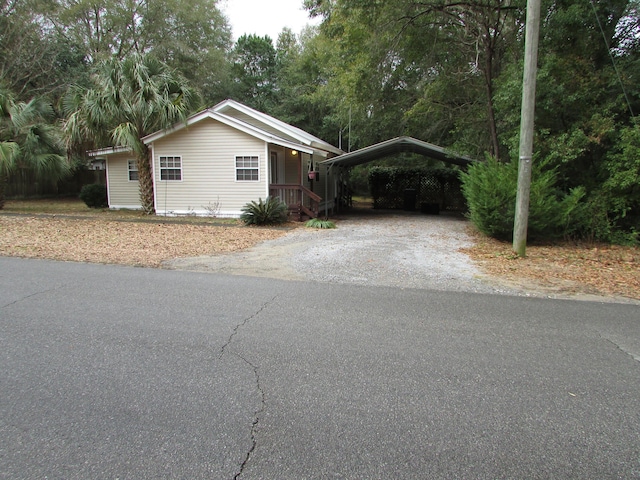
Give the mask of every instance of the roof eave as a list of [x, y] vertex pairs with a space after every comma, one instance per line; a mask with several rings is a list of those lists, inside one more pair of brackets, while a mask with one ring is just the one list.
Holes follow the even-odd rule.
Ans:
[[129, 147], [119, 146], [117, 147], [107, 147], [99, 149], [87, 151], [87, 155], [90, 157], [106, 156], [120, 153], [129, 152], [133, 150]]

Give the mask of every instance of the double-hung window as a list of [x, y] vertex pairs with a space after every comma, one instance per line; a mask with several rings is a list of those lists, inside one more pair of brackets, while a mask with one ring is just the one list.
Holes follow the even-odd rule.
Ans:
[[259, 181], [259, 156], [236, 156], [235, 160], [236, 172], [236, 181]]
[[160, 156], [160, 180], [171, 181], [178, 181], [182, 180], [182, 162], [180, 156]]
[[128, 177], [129, 181], [138, 181], [139, 178], [137, 164], [135, 160], [128, 160]]

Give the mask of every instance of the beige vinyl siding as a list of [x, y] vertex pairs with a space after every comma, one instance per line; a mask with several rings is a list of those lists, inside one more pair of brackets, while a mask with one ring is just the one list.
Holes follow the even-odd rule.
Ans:
[[138, 181], [129, 181], [128, 160], [135, 160], [134, 156], [129, 153], [111, 155], [107, 157], [107, 180], [109, 203], [109, 208], [141, 208], [139, 193], [139, 186]]
[[[211, 119], [206, 119], [154, 142], [153, 146], [156, 206], [157, 213], [184, 214], [188, 213], [207, 214], [207, 208], [217, 204], [220, 216], [237, 216], [247, 202], [266, 197], [268, 180], [265, 161], [266, 145], [263, 141]], [[257, 156], [259, 160], [259, 181], [236, 181], [236, 156]], [[159, 162], [160, 156], [180, 156], [182, 161], [182, 180], [161, 181]]]

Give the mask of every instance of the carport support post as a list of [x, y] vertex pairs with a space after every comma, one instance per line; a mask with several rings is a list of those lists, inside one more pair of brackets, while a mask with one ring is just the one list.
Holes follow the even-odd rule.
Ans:
[[326, 166], [328, 167], [325, 167], [325, 172], [326, 172], [324, 177], [325, 179], [325, 198], [324, 196], [325, 204], [325, 220], [329, 219], [328, 218], [328, 190], [329, 176], [331, 168], [331, 167]]
[[525, 40], [525, 52], [521, 117], [520, 140], [518, 180], [513, 238], [513, 251], [522, 258], [526, 255], [526, 245], [529, 209], [529, 204], [533, 147], [536, 81], [541, 0], [527, 0], [527, 10]]

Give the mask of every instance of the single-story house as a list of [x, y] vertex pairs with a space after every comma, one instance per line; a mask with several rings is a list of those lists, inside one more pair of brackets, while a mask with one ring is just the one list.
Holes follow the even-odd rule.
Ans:
[[[226, 100], [217, 105], [195, 114], [169, 129], [156, 132], [141, 139], [151, 150], [155, 210], [158, 215], [214, 215], [224, 217], [238, 217], [246, 203], [274, 195], [287, 203], [293, 215], [315, 217], [324, 210], [333, 208], [338, 201], [340, 186], [337, 178], [328, 167], [320, 168], [319, 163], [345, 152], [302, 130], [233, 100]], [[115, 147], [96, 150], [88, 153], [94, 160], [105, 160], [108, 203], [111, 209], [141, 209], [136, 160], [128, 149]]]

